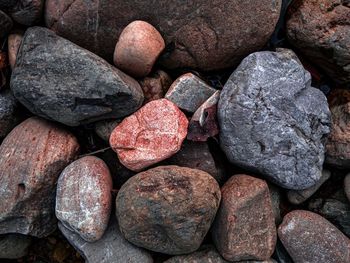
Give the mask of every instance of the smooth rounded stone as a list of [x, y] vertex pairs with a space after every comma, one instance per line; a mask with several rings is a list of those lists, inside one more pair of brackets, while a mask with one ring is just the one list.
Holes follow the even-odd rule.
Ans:
[[5, 136], [19, 123], [18, 108], [18, 103], [9, 89], [7, 89], [0, 92], [0, 138]]
[[7, 35], [10, 31], [13, 25], [13, 23], [11, 19], [7, 14], [0, 10], [0, 38], [2, 38]]
[[246, 175], [235, 175], [228, 180], [221, 189], [222, 199], [221, 204], [212, 228], [212, 235], [214, 243], [220, 254], [228, 261], [257, 260], [268, 260], [274, 251], [277, 236], [276, 234], [275, 219], [272, 206], [271, 199], [267, 183], [263, 180]]
[[88, 4], [83, 1], [75, 1], [47, 0], [45, 10], [46, 26], [52, 29], [60, 35], [97, 54], [107, 59], [112, 58], [115, 45], [123, 29], [131, 22], [137, 20], [144, 20], [156, 27], [163, 37], [166, 43], [166, 48], [162, 57], [162, 64], [169, 68], [197, 68], [205, 71], [226, 68], [237, 64], [245, 56], [262, 48], [267, 42], [274, 29], [279, 17], [282, 0], [262, 0], [257, 2], [216, 0], [210, 2], [206, 0], [184, 1], [180, 3], [169, 0], [151, 2], [147, 1], [131, 0], [126, 2], [122, 0], [107, 0]]
[[174, 255], [187, 254], [195, 251], [199, 248], [213, 221], [220, 203], [221, 196], [219, 186], [214, 178], [205, 172], [199, 170], [176, 166], [160, 166], [135, 175], [131, 178], [121, 187], [116, 200], [116, 212], [121, 231], [125, 238], [132, 243], [136, 245], [154, 251]]
[[194, 113], [204, 102], [216, 92], [216, 90], [208, 85], [208, 84], [195, 75], [191, 73], [187, 73], [182, 75], [174, 81], [165, 95], [165, 98], [171, 101], [176, 104], [179, 108], [188, 112]]
[[319, 215], [308, 211], [300, 210], [294, 210], [286, 215], [278, 229], [278, 234], [284, 246], [292, 258], [294, 262], [299, 263], [307, 262], [312, 263], [317, 263], [321, 262], [328, 263], [346, 263], [350, 262], [350, 240], [333, 225], [328, 221]]
[[116, 120], [103, 120], [95, 123], [94, 129], [97, 135], [103, 140], [107, 142], [109, 142], [110, 136], [113, 131], [121, 122], [120, 118]]
[[328, 97], [329, 106], [332, 116], [332, 127], [331, 132], [328, 138], [326, 146], [326, 157], [325, 162], [331, 165], [336, 166], [340, 168], [350, 168], [350, 91], [339, 89], [335, 89], [337, 90], [332, 90]]
[[119, 160], [124, 166], [133, 171], [139, 171], [151, 165], [168, 158], [180, 150], [183, 141], [187, 134], [188, 121], [184, 113], [179, 110], [175, 104], [168, 100], [164, 99], [160, 99], [148, 103], [132, 115], [124, 119], [113, 131], [110, 137], [110, 144], [112, 148], [118, 155]]
[[133, 21], [124, 28], [120, 35], [114, 51], [113, 62], [120, 69], [134, 77], [146, 77], [151, 71], [155, 62], [165, 47], [165, 42], [161, 35], [157, 30], [157, 29], [150, 24], [144, 21]]
[[139, 81], [145, 97], [144, 103], [159, 99], [164, 98], [165, 95], [167, 91], [173, 82], [170, 76], [165, 72], [161, 70], [157, 70], [156, 72], [149, 76]]
[[8, 10], [13, 20], [20, 24], [27, 26], [31, 26], [40, 22], [43, 12], [43, 11], [45, 0], [18, 0], [14, 6], [13, 6]]
[[75, 137], [70, 133], [55, 124], [37, 117], [33, 117], [26, 120], [14, 128], [8, 136], [3, 141], [0, 148], [0, 196], [0, 234], [13, 233], [17, 233], [29, 235], [41, 238], [46, 236], [53, 232], [57, 226], [54, 210], [56, 183], [61, 172], [69, 163], [75, 159], [79, 151], [79, 145]]
[[5, 235], [0, 235], [0, 259], [17, 259], [26, 256], [28, 252], [28, 248], [30, 245], [32, 241], [31, 237], [23, 235], [15, 234], [9, 234]]
[[9, 63], [11, 67], [11, 69], [13, 69], [16, 61], [18, 51], [22, 41], [23, 37], [23, 33], [21, 32], [14, 32], [16, 33], [11, 33], [8, 37], [8, 51]]
[[64, 226], [80, 235], [85, 240], [89, 242], [94, 242], [100, 239], [105, 231], [108, 225], [112, 204], [112, 197], [111, 192], [113, 188], [113, 184], [109, 169], [105, 163], [99, 158], [92, 156], [86, 156], [75, 161], [66, 167], [62, 172], [58, 180], [56, 195], [56, 208], [55, 210], [56, 216]]
[[126, 75], [97, 56], [58, 36], [48, 29], [37, 27], [31, 27], [26, 32], [23, 38], [21, 47], [18, 53], [15, 67], [12, 73], [11, 87], [16, 98], [31, 111], [38, 116], [57, 121], [70, 126], [76, 126], [104, 119], [123, 117], [134, 112], [142, 105], [143, 93], [137, 81]]
[[108, 227], [102, 238], [95, 242], [87, 242], [74, 232], [69, 230], [62, 224], [58, 222], [58, 227], [69, 242], [81, 255], [85, 259], [85, 263], [153, 263], [153, 260], [149, 252], [133, 245], [123, 238], [121, 234], [116, 220], [112, 216]]
[[290, 9], [290, 17], [287, 22], [287, 35], [290, 43], [296, 47], [308, 58], [316, 65], [323, 69], [334, 81], [350, 87], [350, 22], [350, 5], [348, 0], [320, 0], [316, 1], [312, 0], [303, 0], [295, 3]]
[[332, 173], [328, 170], [322, 170], [322, 175], [318, 182], [313, 186], [309, 188], [302, 190], [289, 190], [287, 193], [287, 197], [289, 202], [296, 205], [300, 204], [304, 202], [312, 196], [322, 185], [325, 182], [330, 178], [331, 174]]
[[350, 203], [350, 172], [349, 175], [348, 173], [344, 179], [344, 189], [346, 196]]
[[268, 179], [285, 188], [297, 190], [308, 188], [314, 185], [320, 179], [325, 151], [325, 138], [330, 130], [330, 114], [326, 98], [321, 91], [312, 87], [310, 74], [303, 67], [293, 51], [282, 49], [277, 52], [264, 51], [249, 55], [232, 74], [222, 90], [218, 106], [218, 119], [220, 127], [220, 138], [221, 148], [232, 163], [245, 169], [265, 175]]

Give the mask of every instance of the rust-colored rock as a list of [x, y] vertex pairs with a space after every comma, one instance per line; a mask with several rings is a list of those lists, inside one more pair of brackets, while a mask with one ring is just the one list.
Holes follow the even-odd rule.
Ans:
[[144, 93], [144, 104], [145, 104], [153, 100], [164, 98], [165, 95], [167, 91], [173, 82], [170, 76], [165, 72], [161, 70], [157, 70], [155, 73], [141, 80], [140, 83], [142, 89]]
[[176, 166], [160, 166], [140, 173], [134, 176], [124, 184], [118, 193], [116, 201], [116, 206], [117, 216], [121, 231], [127, 240], [136, 245], [154, 251], [174, 255], [190, 253], [198, 249], [210, 227], [219, 206], [221, 196], [219, 187], [214, 178], [205, 172], [199, 170]]
[[51, 233], [56, 227], [56, 219], [54, 213], [55, 191], [57, 180], [61, 172], [77, 155], [79, 150], [79, 146], [75, 137], [71, 134], [55, 124], [36, 117], [32, 117], [23, 122], [13, 129], [10, 134], [6, 137], [0, 147], [0, 201], [0, 234], [7, 233], [19, 233], [39, 237], [43, 237]]
[[284, 217], [283, 221], [278, 230], [278, 235], [284, 246], [292, 258], [295, 263], [302, 263], [306, 262], [311, 263], [317, 263], [321, 262], [326, 263], [346, 263], [350, 262], [350, 241], [346, 236], [327, 220], [319, 215], [312, 212], [300, 210], [296, 210], [289, 213]]
[[246, 175], [234, 175], [224, 185], [221, 190], [222, 196], [222, 201], [212, 229], [212, 234], [214, 242], [220, 254], [228, 261], [257, 260], [265, 260], [269, 259], [275, 249], [276, 239], [276, 233], [275, 220], [270, 197], [268, 186], [263, 180]]
[[180, 150], [181, 145], [187, 134], [188, 121], [185, 115], [179, 110], [175, 104], [165, 99], [160, 99], [148, 103], [132, 115], [124, 119], [113, 131], [110, 138], [110, 144], [113, 150], [117, 152], [120, 162], [130, 170], [137, 171], [168, 158]]
[[9, 63], [11, 67], [11, 69], [13, 69], [16, 61], [18, 51], [23, 37], [23, 33], [21, 32], [17, 32], [15, 33], [11, 33], [8, 37], [8, 51]]

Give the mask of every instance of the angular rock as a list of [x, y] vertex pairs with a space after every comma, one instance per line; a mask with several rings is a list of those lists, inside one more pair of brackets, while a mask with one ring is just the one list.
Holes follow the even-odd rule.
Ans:
[[316, 1], [310, 0], [296, 1], [294, 5], [290, 8], [290, 17], [287, 22], [287, 35], [290, 43], [296, 47], [316, 65], [323, 69], [334, 81], [350, 87], [350, 21], [350, 6], [348, 0], [320, 0]]
[[19, 123], [18, 108], [18, 103], [10, 90], [6, 89], [6, 90], [0, 92], [0, 138], [5, 136]]
[[303, 262], [316, 263], [320, 262], [339, 263], [345, 263], [350, 262], [350, 240], [333, 225], [328, 221], [319, 215], [308, 211], [298, 210], [294, 210], [285, 216], [282, 223], [279, 227], [278, 231], [278, 235], [294, 262]]
[[111, 192], [113, 188], [112, 179], [107, 165], [99, 158], [92, 156], [88, 156], [79, 159], [67, 166], [62, 172], [58, 180], [56, 195], [56, 216], [65, 227], [78, 234], [85, 240], [89, 242], [94, 242], [100, 239], [104, 233], [108, 225], [112, 204], [112, 197]]
[[0, 259], [17, 259], [26, 256], [28, 252], [28, 248], [30, 245], [32, 241], [31, 237], [23, 235], [13, 234], [8, 234], [6, 235], [1, 235], [0, 238]]
[[349, 175], [348, 173], [344, 179], [344, 189], [346, 196], [350, 203], [350, 172]]
[[176, 104], [179, 108], [188, 112], [194, 113], [207, 99], [213, 95], [217, 91], [211, 87], [197, 76], [191, 73], [188, 73], [181, 76], [174, 81], [165, 95], [165, 98], [171, 101]]
[[180, 150], [181, 145], [187, 134], [188, 121], [185, 115], [177, 107], [174, 103], [165, 99], [160, 99], [148, 103], [132, 115], [126, 118], [115, 128], [110, 137], [110, 144], [112, 148], [118, 155], [120, 162], [130, 170], [137, 171], [168, 158]]
[[312, 87], [310, 74], [306, 71], [292, 51], [282, 49], [278, 52], [265, 51], [252, 54], [247, 57], [230, 77], [222, 90], [218, 106], [218, 117], [220, 128], [220, 138], [221, 148], [232, 163], [252, 171], [261, 173], [272, 181], [285, 188], [299, 190], [313, 186], [320, 179], [324, 157], [325, 149], [324, 145], [326, 136], [330, 129], [330, 114], [326, 99], [322, 92]]
[[16, 61], [18, 51], [22, 41], [23, 37], [23, 33], [21, 32], [14, 32], [16, 33], [11, 33], [8, 37], [8, 51], [9, 63], [11, 67], [11, 69], [13, 69]]
[[142, 89], [144, 93], [144, 97], [145, 97], [144, 103], [150, 102], [150, 101], [159, 99], [164, 98], [165, 94], [173, 82], [170, 76], [165, 72], [161, 70], [157, 70], [155, 73], [139, 81]]
[[136, 247], [124, 239], [121, 234], [116, 220], [112, 216], [108, 227], [101, 239], [93, 243], [85, 241], [77, 234], [68, 229], [60, 223], [57, 224], [60, 230], [70, 243], [82, 256], [85, 260], [86, 263], [134, 263], [153, 263], [153, 260], [149, 252], [141, 248]]
[[43, 12], [43, 11], [45, 0], [18, 0], [15, 5], [12, 6], [8, 11], [12, 18], [18, 23], [27, 26], [31, 26], [39, 22], [41, 19]]
[[56, 219], [54, 213], [54, 207], [56, 183], [60, 173], [77, 155], [79, 150], [79, 146], [75, 137], [68, 132], [52, 123], [36, 117], [31, 117], [14, 128], [9, 135], [5, 138], [0, 147], [0, 195], [0, 230], [0, 234], [11, 233], [17, 233], [29, 235], [37, 237], [44, 237], [51, 233], [56, 227]]
[[11, 29], [13, 25], [13, 23], [11, 19], [7, 14], [0, 10], [0, 38], [2, 38], [8, 34]]
[[214, 178], [205, 172], [199, 170], [175, 166], [160, 166], [135, 175], [131, 178], [121, 187], [116, 200], [116, 212], [121, 231], [125, 238], [132, 243], [138, 246], [146, 248], [153, 251], [174, 255], [184, 254], [193, 252], [199, 248], [213, 221], [217, 210], [219, 206], [221, 196], [219, 187]]
[[156, 27], [160, 31], [166, 42], [166, 49], [162, 58], [163, 64], [170, 68], [181, 68], [188, 67], [209, 70], [225, 68], [236, 64], [245, 56], [252, 52], [260, 49], [265, 45], [273, 31], [278, 20], [282, 0], [263, 0], [253, 3], [241, 1], [214, 0], [209, 3], [207, 0], [201, 0], [177, 3], [171, 0], [159, 2], [133, 0], [126, 2], [122, 0], [108, 0], [86, 4], [84, 1], [75, 1], [47, 0], [45, 7], [46, 11], [45, 16], [47, 26], [55, 31], [60, 35], [97, 54], [107, 59], [111, 59], [117, 41], [123, 29], [131, 22], [135, 20], [144, 20]]
[[221, 190], [222, 196], [222, 201], [217, 215], [212, 228], [212, 235], [214, 243], [220, 254], [228, 261], [257, 260], [268, 260], [272, 254], [274, 250], [276, 242], [276, 232], [275, 221], [268, 186], [263, 180], [246, 175], [234, 175], [224, 185]]
[[11, 77], [11, 87], [17, 99], [36, 115], [63, 123], [70, 126], [75, 126], [103, 119], [123, 117], [132, 113], [142, 105], [143, 97], [142, 90], [136, 81], [115, 68], [99, 57], [56, 35], [50, 30], [39, 27], [32, 27], [27, 30], [23, 38], [21, 47], [18, 53], [16, 65]]
[[121, 120], [119, 119], [115, 120], [106, 120], [100, 121], [95, 123], [95, 125], [94, 129], [97, 135], [102, 139], [107, 142], [109, 142], [110, 136], [114, 129], [120, 124]]

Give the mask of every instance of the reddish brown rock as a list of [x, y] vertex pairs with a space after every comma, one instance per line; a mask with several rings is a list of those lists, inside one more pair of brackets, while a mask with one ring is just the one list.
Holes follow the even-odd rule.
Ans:
[[163, 50], [165, 46], [164, 40], [158, 31], [150, 24], [144, 21], [134, 21], [125, 27], [121, 33], [115, 48], [113, 60], [115, 65], [120, 69], [129, 74], [135, 77], [146, 77], [151, 71], [155, 62]]
[[222, 196], [222, 201], [217, 215], [212, 228], [212, 234], [214, 242], [220, 254], [228, 261], [257, 260], [265, 260], [269, 259], [275, 249], [276, 239], [276, 233], [275, 220], [270, 197], [268, 186], [263, 180], [246, 175], [234, 175], [224, 185], [221, 190]]
[[284, 218], [282, 223], [279, 227], [278, 232], [279, 237], [285, 247], [295, 263], [305, 263], [303, 262], [314, 263], [324, 262], [327, 263], [346, 263], [350, 262], [350, 240], [332, 224], [324, 218], [317, 214], [308, 211], [296, 210], [287, 214]]
[[118, 193], [116, 201], [116, 206], [117, 216], [121, 231], [125, 238], [132, 243], [138, 246], [146, 248], [153, 251], [175, 255], [189, 253], [193, 252], [198, 249], [207, 233], [214, 218], [219, 205], [221, 196], [219, 186], [213, 177], [206, 173], [199, 170], [176, 166], [160, 166], [135, 175], [124, 184]]
[[11, 69], [13, 69], [16, 61], [18, 51], [23, 37], [23, 33], [21, 32], [17, 32], [15, 33], [11, 33], [8, 37], [8, 51], [9, 63], [11, 67]]
[[112, 179], [107, 165], [99, 158], [92, 156], [88, 156], [77, 160], [65, 168], [61, 174], [57, 183], [56, 202], [56, 216], [64, 226], [78, 234], [85, 240], [89, 242], [94, 242], [100, 239], [104, 233], [108, 225], [111, 210], [112, 200], [111, 192], [113, 187]]
[[140, 84], [142, 89], [144, 93], [144, 104], [145, 104], [153, 100], [164, 98], [165, 94], [173, 82], [170, 76], [165, 72], [161, 70], [157, 70], [155, 73], [148, 77], [147, 77], [140, 81]]
[[187, 134], [188, 121], [185, 115], [179, 110], [175, 104], [165, 99], [160, 99], [148, 103], [132, 115], [124, 119], [113, 131], [110, 138], [110, 144], [113, 150], [117, 152], [119, 159], [124, 166], [133, 171], [137, 171], [168, 158], [180, 150], [181, 145]]
[[0, 205], [0, 233], [17, 233], [30, 235], [38, 237], [43, 237], [51, 233], [56, 227], [56, 219], [54, 213], [55, 191], [57, 180], [61, 171], [77, 156], [79, 148], [78, 142], [74, 136], [68, 132], [52, 123], [36, 117], [33, 117], [26, 120], [12, 130], [10, 134], [6, 137], [0, 147], [0, 195], [1, 204]]

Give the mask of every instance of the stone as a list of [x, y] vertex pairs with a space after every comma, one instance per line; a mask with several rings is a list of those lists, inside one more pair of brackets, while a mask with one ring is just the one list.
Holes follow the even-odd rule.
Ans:
[[0, 3], [0, 9], [4, 10], [5, 9], [6, 9], [15, 5], [18, 0], [1, 0]]
[[32, 238], [28, 236], [16, 234], [9, 234], [5, 235], [0, 235], [0, 259], [17, 259], [26, 256], [28, 252], [28, 248], [31, 244], [32, 240]]
[[320, 0], [318, 1], [308, 0], [296, 2], [291, 7], [289, 12], [290, 17], [287, 22], [287, 35], [289, 42], [297, 48], [311, 61], [323, 70], [337, 83], [350, 87], [350, 36], [349, 32], [350, 28], [350, 6], [347, 0]]
[[350, 203], [350, 172], [349, 175], [348, 173], [344, 179], [344, 189], [346, 196]]
[[147, 103], [151, 101], [159, 99], [164, 98], [165, 95], [167, 91], [173, 82], [170, 76], [165, 72], [161, 70], [157, 70], [156, 72], [149, 76], [139, 81], [145, 97], [144, 103]]
[[210, 86], [194, 74], [190, 73], [185, 73], [187, 74], [182, 75], [174, 81], [165, 95], [165, 98], [171, 101], [176, 104], [179, 108], [188, 112], [194, 113], [206, 100], [214, 94], [216, 90]]
[[95, 242], [87, 242], [74, 232], [69, 230], [62, 223], [57, 223], [60, 230], [70, 243], [82, 256], [85, 260], [86, 263], [127, 263], [153, 263], [153, 260], [149, 252], [133, 245], [124, 239], [120, 232], [118, 225], [115, 219], [111, 218], [109, 225], [102, 238]]
[[330, 178], [331, 174], [332, 173], [328, 170], [322, 170], [322, 175], [318, 182], [313, 186], [309, 188], [302, 190], [289, 190], [287, 193], [287, 197], [289, 202], [296, 205], [300, 204], [304, 202], [312, 196], [322, 185], [325, 182]]
[[273, 258], [279, 263], [294, 263], [293, 261], [284, 247], [280, 240], [278, 239], [276, 244], [275, 251], [273, 255]]
[[220, 141], [222, 150], [226, 153], [227, 158], [234, 164], [247, 170], [265, 175], [268, 179], [282, 187], [297, 190], [305, 189], [311, 187], [320, 179], [324, 160], [325, 146], [325, 139], [330, 130], [330, 114], [326, 98], [322, 92], [312, 87], [310, 74], [305, 70], [298, 59], [291, 50], [281, 49], [277, 52], [266, 51], [254, 53], [245, 58], [226, 83], [221, 93], [218, 105], [218, 118], [220, 129]]
[[283, 202], [282, 191], [276, 186], [272, 184], [268, 184], [270, 194], [271, 198], [271, 202], [274, 214], [275, 222], [276, 225], [278, 225], [282, 222], [281, 209], [282, 208], [280, 208]]
[[15, 21], [20, 24], [27, 26], [32, 26], [37, 23], [40, 22], [43, 12], [43, 11], [45, 0], [18, 0], [15, 5], [14, 5], [9, 9], [9, 13], [13, 19]]
[[126, 75], [95, 55], [56, 35], [50, 30], [39, 27], [32, 27], [27, 30], [23, 38], [21, 47], [17, 56], [16, 65], [12, 73], [11, 87], [16, 98], [33, 113], [42, 117], [60, 122], [66, 125], [73, 126], [89, 123], [104, 119], [123, 117], [134, 112], [142, 105], [143, 93], [137, 81]]
[[157, 252], [173, 255], [187, 254], [195, 251], [199, 248], [213, 221], [217, 210], [219, 206], [221, 197], [219, 186], [214, 178], [207, 173], [199, 170], [176, 166], [158, 166], [158, 167], [139, 173], [128, 180], [121, 188], [118, 193], [116, 200], [116, 212], [121, 231], [124, 237], [130, 242], [138, 246]]
[[221, 189], [222, 199], [220, 207], [212, 227], [212, 235], [214, 243], [220, 254], [228, 261], [257, 260], [268, 260], [273, 253], [277, 239], [274, 215], [269, 191], [267, 183], [263, 180], [246, 175], [240, 174], [231, 177], [224, 185]]
[[187, 139], [194, 141], [206, 141], [209, 137], [213, 137], [219, 134], [219, 129], [217, 121], [217, 104], [219, 100], [220, 96], [220, 91], [217, 91], [209, 98], [196, 110], [191, 119], [189, 123]]
[[13, 25], [13, 23], [11, 19], [7, 14], [0, 10], [0, 38], [2, 38], [7, 35], [10, 31]]
[[112, 148], [118, 155], [119, 160], [124, 166], [133, 171], [139, 171], [151, 165], [168, 158], [180, 150], [183, 141], [187, 134], [188, 121], [184, 113], [180, 111], [174, 103], [165, 99], [160, 99], [148, 103], [132, 115], [124, 119], [113, 131], [110, 137], [110, 144]]
[[18, 51], [22, 41], [23, 37], [23, 33], [21, 32], [14, 32], [16, 33], [11, 33], [8, 37], [8, 51], [9, 63], [11, 67], [11, 69], [13, 69], [16, 61]]
[[326, 146], [326, 158], [325, 162], [333, 166], [340, 168], [350, 168], [350, 91], [340, 89], [336, 89], [332, 90], [328, 97], [329, 106], [332, 116], [332, 127], [331, 132], [328, 138]]
[[113, 59], [115, 65], [120, 69], [134, 77], [146, 77], [151, 71], [155, 62], [165, 47], [164, 40], [161, 35], [157, 30], [157, 29], [147, 22], [138, 20], [139, 21], [134, 21], [126, 26], [121, 33], [115, 48]]
[[316, 263], [320, 262], [335, 263], [345, 263], [350, 262], [350, 240], [333, 225], [328, 221], [319, 215], [308, 211], [300, 210], [294, 210], [286, 215], [278, 229], [278, 234], [284, 246], [292, 258], [294, 262], [303, 262]]
[[273, 32], [279, 17], [282, 0], [263, 0], [254, 2], [215, 0], [210, 2], [203, 0], [175, 2], [171, 0], [157, 1], [152, 2], [148, 1], [131, 0], [126, 3], [124, 0], [108, 0], [86, 4], [84, 1], [76, 1], [46, 0], [45, 11], [46, 26], [52, 29], [60, 35], [85, 48], [107, 59], [112, 58], [115, 45], [123, 29], [130, 23], [136, 20], [143, 20], [151, 24], [158, 29], [165, 41], [166, 47], [161, 59], [162, 64], [169, 68], [195, 68], [207, 71], [230, 67], [238, 63], [245, 56], [264, 47]]
[[0, 138], [4, 137], [19, 123], [20, 119], [18, 115], [18, 103], [9, 89], [6, 89], [0, 92]]
[[57, 225], [54, 210], [56, 183], [61, 172], [77, 155], [79, 151], [79, 145], [75, 137], [70, 133], [55, 124], [37, 117], [33, 117], [26, 120], [14, 128], [8, 136], [3, 141], [0, 147], [0, 193], [1, 204], [0, 205], [0, 234], [15, 233], [29, 235], [41, 238], [47, 236], [55, 230]]
[[75, 161], [66, 167], [62, 172], [58, 180], [56, 195], [56, 207], [55, 212], [57, 217], [65, 227], [77, 233], [85, 240], [89, 242], [94, 242], [100, 239], [104, 233], [108, 225], [112, 204], [112, 197], [111, 192], [113, 188], [112, 179], [107, 165], [99, 158], [92, 156], [86, 156]]
[[113, 130], [120, 124], [121, 120], [119, 119], [115, 120], [103, 120], [95, 123], [94, 128], [96, 134], [103, 140], [107, 142], [109, 142], [110, 136]]

